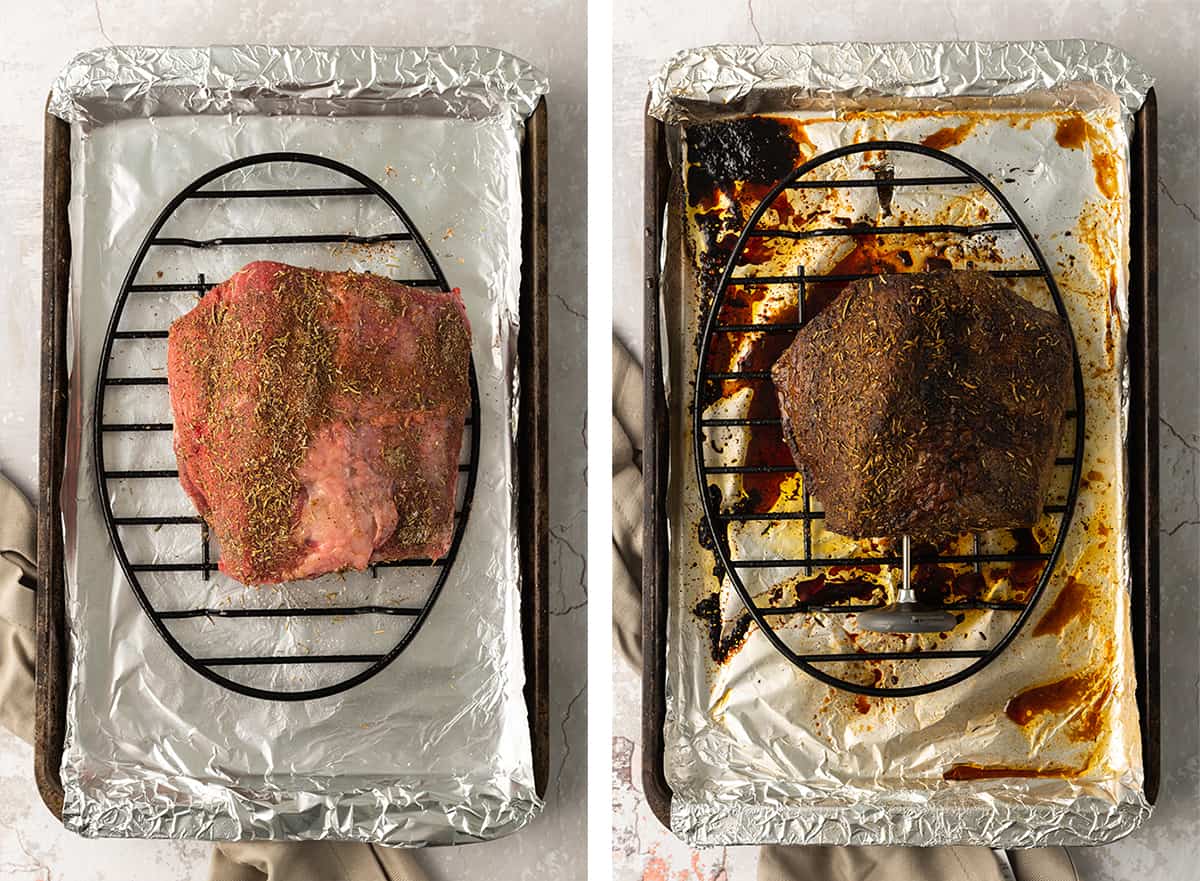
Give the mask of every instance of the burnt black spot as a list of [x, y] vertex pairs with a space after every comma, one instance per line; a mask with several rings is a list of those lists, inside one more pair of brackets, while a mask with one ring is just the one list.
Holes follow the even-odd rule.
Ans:
[[722, 623], [719, 593], [714, 592], [696, 604], [692, 612], [707, 626], [710, 645], [711, 656], [716, 663], [723, 664], [742, 646], [752, 621], [748, 614], [744, 613], [738, 618], [727, 635], [722, 636]]
[[715, 202], [718, 190], [717, 183], [707, 169], [699, 165], [692, 165], [688, 167], [687, 178], [688, 203], [693, 207], [704, 205], [712, 206]]
[[719, 184], [737, 181], [765, 184], [775, 183], [794, 169], [800, 157], [799, 147], [781, 122], [767, 118], [751, 117], [727, 121], [694, 125], [686, 130], [689, 160], [704, 169], [711, 179]]
[[[728, 538], [727, 534], [728, 522], [723, 520], [717, 519], [718, 528], [722, 530], [720, 535], [714, 536], [709, 527], [707, 518], [701, 518], [697, 525], [697, 540], [699, 545], [712, 554], [714, 563], [712, 571], [713, 577], [719, 582], [724, 579], [726, 573], [718, 554], [717, 542], [720, 541], [723, 548], [728, 548]], [[712, 485], [708, 485], [707, 492], [710, 510], [717, 512], [721, 510], [722, 495], [719, 487]]]

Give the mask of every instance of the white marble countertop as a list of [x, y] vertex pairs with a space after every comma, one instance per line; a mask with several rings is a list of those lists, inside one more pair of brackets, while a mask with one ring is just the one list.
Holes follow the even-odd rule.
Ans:
[[[551, 416], [551, 776], [546, 813], [524, 831], [498, 842], [422, 852], [418, 858], [436, 881], [476, 877], [510, 881], [537, 877], [576, 878], [584, 877], [584, 794], [586, 742], [584, 650], [586, 595], [583, 549], [585, 536], [583, 402], [569, 391], [586, 385], [584, 352], [585, 298], [585, 42], [581, 1], [527, 0], [505, 8], [473, 0], [450, 0], [437, 4], [393, 4], [355, 0], [312, 4], [267, 0], [47, 0], [41, 3], [5, 4], [0, 103], [0, 187], [7, 201], [0, 223], [0, 255], [9, 279], [0, 298], [0, 469], [30, 495], [36, 491], [37, 460], [43, 109], [51, 80], [75, 52], [110, 43], [198, 45], [256, 42], [265, 43], [410, 45], [462, 43], [489, 44], [522, 56], [549, 73], [550, 173], [551, 400], [556, 404]], [[65, 831], [43, 805], [32, 780], [32, 749], [0, 729], [0, 877], [7, 881], [150, 881], [207, 878], [208, 844], [85, 840]]]
[[[641, 281], [642, 129], [647, 80], [676, 49], [715, 43], [976, 39], [981, 40], [1087, 37], [1118, 45], [1138, 59], [1156, 78], [1159, 107], [1160, 175], [1161, 524], [1162, 788], [1150, 822], [1123, 841], [1101, 848], [1077, 849], [1073, 855], [1086, 881], [1155, 881], [1195, 877], [1200, 856], [1200, 735], [1197, 712], [1200, 695], [1200, 608], [1198, 588], [1200, 577], [1200, 290], [1200, 175], [1200, 126], [1196, 82], [1200, 67], [1200, 16], [1194, 1], [1132, 0], [979, 3], [968, 0], [911, 0], [899, 4], [848, 0], [835, 4], [798, 3], [781, 0], [690, 0], [685, 15], [663, 3], [617, 0], [614, 24], [614, 204], [618, 221], [614, 235], [614, 331], [638, 354], [641, 350]], [[702, 881], [753, 881], [757, 855], [753, 848], [710, 849], [693, 854], [659, 825], [640, 798], [639, 680], [620, 665], [615, 670], [614, 764], [618, 770], [614, 846], [618, 880], [687, 878]]]

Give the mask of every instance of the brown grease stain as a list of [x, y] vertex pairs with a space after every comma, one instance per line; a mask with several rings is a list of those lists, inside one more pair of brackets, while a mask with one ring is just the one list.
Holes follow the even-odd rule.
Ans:
[[955, 764], [943, 774], [943, 779], [950, 781], [961, 781], [1006, 778], [1063, 778], [1067, 779], [1077, 776], [1081, 770], [1063, 766], [1047, 766], [1043, 768], [1025, 768], [994, 766], [980, 766], [972, 764]]
[[769, 240], [764, 237], [752, 237], [746, 241], [738, 261], [738, 265], [759, 265], [771, 261], [775, 256], [775, 248], [769, 244]]
[[1073, 576], [1069, 576], [1059, 594], [1033, 630], [1033, 637], [1049, 634], [1060, 635], [1071, 622], [1082, 615], [1089, 608], [1093, 589], [1091, 586], [1078, 581]]
[[835, 580], [827, 578], [825, 574], [820, 574], [812, 578], [799, 581], [794, 584], [794, 588], [797, 604], [831, 605], [841, 601], [854, 600], [867, 601], [875, 598], [882, 590], [880, 586], [862, 579]]
[[1102, 133], [1089, 123], [1082, 116], [1074, 114], [1058, 120], [1055, 137], [1057, 144], [1068, 149], [1082, 149], [1085, 143], [1089, 144], [1095, 180], [1098, 189], [1108, 199], [1114, 199], [1119, 191], [1116, 159], [1112, 153], [1108, 150]]
[[944, 150], [950, 147], [960, 145], [967, 137], [977, 124], [976, 120], [969, 120], [961, 125], [945, 127], [936, 131], [922, 139], [921, 144], [931, 148]]
[[806, 131], [807, 122], [785, 116], [775, 119], [787, 129], [791, 138], [799, 147], [803, 159], [812, 158], [816, 153], [816, 147]]
[[1058, 120], [1056, 128], [1055, 139], [1059, 146], [1069, 149], [1082, 149], [1087, 139], [1087, 125], [1084, 119], [1078, 115], [1073, 115]]
[[1098, 676], [1088, 671], [1028, 689], [1009, 701], [1004, 712], [1015, 724], [1024, 727], [1044, 715], [1072, 715], [1069, 725], [1068, 735], [1073, 741], [1095, 741], [1103, 729], [1103, 713], [1113, 686], [1107, 675]]
[[878, 564], [865, 564], [861, 565], [832, 565], [828, 567], [827, 571], [830, 576], [846, 573], [850, 573], [861, 572], [878, 575], [882, 570], [882, 566]]
[[977, 599], [983, 595], [986, 589], [986, 583], [981, 575], [972, 571], [956, 572], [951, 568], [934, 564], [918, 564], [912, 569], [912, 586], [921, 602], [931, 605], [940, 605], [947, 602]]
[[[1012, 589], [1012, 600], [1022, 603], [1030, 594], [1039, 581], [1045, 566], [1045, 561], [1034, 560], [1012, 563], [1007, 571], [1001, 572], [1001, 576], [1007, 576]], [[1012, 530], [1016, 545], [1013, 550], [1013, 554], [1038, 554], [1042, 552], [1040, 544], [1030, 528], [1025, 527]]]
[[1118, 184], [1116, 160], [1112, 154], [1107, 152], [1098, 152], [1098, 141], [1093, 141], [1093, 149], [1092, 162], [1096, 184], [1101, 193], [1108, 199], [1114, 199], [1118, 193]]

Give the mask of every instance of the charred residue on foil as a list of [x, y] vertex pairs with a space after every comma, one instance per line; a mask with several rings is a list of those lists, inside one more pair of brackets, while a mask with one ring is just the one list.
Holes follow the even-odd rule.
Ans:
[[[691, 126], [686, 130], [687, 154], [685, 186], [697, 237], [691, 242], [705, 312], [717, 296], [717, 286], [741, 230], [752, 211], [776, 183], [816, 150], [803, 122], [794, 118], [753, 118]], [[786, 239], [753, 238], [739, 257], [737, 275], [789, 273], [808, 262], [832, 261], [822, 272], [837, 275], [1001, 266], [1004, 258], [994, 236], [980, 235], [967, 240], [953, 234], [893, 237], [865, 233], [817, 246]], [[832, 225], [850, 227], [868, 221], [841, 190], [781, 191], [763, 215], [762, 226], [793, 230]], [[723, 325], [793, 322], [799, 318], [799, 288], [745, 284], [728, 287], [716, 320]], [[710, 342], [706, 368], [709, 373], [768, 370], [791, 343], [791, 335], [740, 331], [716, 334]], [[742, 474], [738, 492], [716, 507], [731, 513], [764, 513], [793, 508], [802, 496], [802, 478], [794, 473]], [[708, 629], [714, 661], [724, 664], [743, 643], [751, 625], [745, 612], [732, 622], [721, 619], [719, 586], [724, 575], [713, 553], [716, 589], [693, 609]], [[696, 405], [705, 408], [745, 390], [749, 396], [745, 417], [770, 420], [781, 416], [772, 385], [756, 379], [708, 380], [697, 392]], [[932, 219], [910, 209], [899, 210], [891, 223], [988, 222], [998, 208], [976, 190], [947, 198]], [[772, 465], [791, 466], [792, 456], [780, 429], [764, 428], [748, 433], [743, 461]], [[834, 593], [882, 602], [887, 592], [878, 572], [861, 572], [849, 580], [832, 578], [818, 586], [832, 604], [839, 602]], [[945, 579], [920, 570], [916, 583], [927, 590], [954, 588], [951, 597], [974, 598], [987, 593], [979, 572], [951, 572]], [[846, 282], [814, 282], [806, 286], [804, 322], [820, 312], [846, 287]], [[929, 136], [945, 147], [963, 141], [975, 125], [970, 119]], [[880, 157], [861, 157], [860, 165], [833, 171], [847, 175], [875, 168]], [[696, 528], [700, 546], [715, 550], [705, 522]], [[1027, 591], [1019, 569], [1007, 579]], [[810, 578], [798, 594], [809, 593], [818, 579]], [[793, 524], [772, 523], [770, 527], [798, 531]], [[993, 586], [1009, 573], [995, 571]], [[747, 154], [757, 145], [763, 152], [758, 158]], [[777, 606], [777, 590], [764, 599]], [[794, 603], [822, 603], [801, 597]]]
[[[706, 314], [717, 293], [717, 284], [746, 220], [778, 180], [818, 153], [813, 126], [833, 120], [762, 116], [686, 127], [685, 191], [692, 232], [686, 241], [698, 273], [700, 315]], [[834, 275], [969, 268], [1012, 268], [1014, 262], [995, 236], [917, 235], [891, 237], [867, 233], [817, 242], [764, 238], [751, 239], [735, 270], [736, 275], [794, 274], [799, 267]], [[1043, 573], [1042, 561], [986, 564], [978, 571], [967, 565], [917, 566], [913, 585], [927, 599], [1025, 602]], [[843, 113], [837, 121], [855, 128], [854, 141], [887, 136], [886, 125], [903, 119], [942, 118], [945, 124], [921, 138], [926, 146], [951, 150], [967, 141], [984, 120], [1001, 121], [1017, 130], [1056, 124], [1069, 113], [883, 113]], [[755, 596], [763, 607], [884, 602], [890, 573], [847, 569], [785, 579]], [[759, 226], [793, 230], [879, 222], [881, 205], [874, 216], [864, 216], [844, 190], [784, 190], [767, 206]], [[722, 609], [724, 576], [702, 521], [696, 535], [713, 560], [711, 590], [692, 609], [707, 633], [714, 663], [728, 664], [754, 629], [747, 612]], [[719, 324], [794, 322], [800, 317], [797, 285], [731, 285], [717, 317]], [[710, 339], [707, 369], [711, 372], [768, 370], [791, 342], [791, 335], [733, 331]], [[770, 473], [740, 476], [718, 509], [734, 514], [797, 510], [802, 491], [802, 476]], [[900, 209], [887, 223], [984, 223], [1003, 219], [998, 206], [978, 187], [941, 198], [931, 216], [919, 206]], [[748, 418], [778, 418], [779, 412], [772, 384], [759, 379], [709, 380], [696, 392], [695, 405], [706, 409], [739, 393], [748, 395]], [[1087, 247], [1091, 272], [1103, 265], [1115, 283], [1116, 262], [1107, 241], [1114, 207], [1100, 199], [1074, 230], [1074, 241]], [[1035, 555], [1047, 552], [1055, 540], [1055, 518], [1047, 517], [1035, 527], [995, 538], [991, 552]], [[755, 430], [746, 440], [743, 461], [787, 465], [792, 461], [780, 430]], [[1093, 168], [1119, 167], [1118, 155], [1103, 137], [1102, 127], [1085, 122], [1082, 138], [1098, 157]], [[809, 320], [839, 294], [846, 283], [808, 283], [803, 318]], [[861, 177], [877, 168], [884, 155], [856, 157], [856, 166], [824, 166], [815, 173], [829, 177]], [[929, 648], [948, 639], [988, 638], [980, 612], [969, 612], [955, 634], [933, 636]], [[839, 638], [865, 652], [852, 615], [824, 619], [826, 626], [841, 626]], [[801, 536], [799, 521], [754, 524], [760, 529]], [[893, 664], [883, 663], [869, 675], [896, 685]], [[763, 155], [751, 158], [746, 151], [758, 142]], [[732, 146], [732, 156], [718, 155], [727, 144]]]

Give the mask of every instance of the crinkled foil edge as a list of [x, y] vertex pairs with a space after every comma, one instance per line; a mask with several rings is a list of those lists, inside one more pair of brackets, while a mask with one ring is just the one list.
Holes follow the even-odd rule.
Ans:
[[476, 46], [408, 47], [245, 45], [184, 48], [180, 47], [119, 46], [86, 51], [74, 57], [53, 83], [47, 111], [68, 122], [94, 126], [132, 117], [238, 113], [275, 114], [327, 112], [373, 115], [408, 113], [475, 118], [508, 112], [522, 119], [528, 116], [548, 89], [547, 76], [523, 59], [498, 49]]
[[[481, 798], [469, 805], [450, 806], [437, 825], [410, 809], [414, 791], [398, 784], [334, 792], [312, 778], [309, 789], [240, 790], [232, 787], [195, 789], [196, 782], [188, 778], [164, 776], [145, 784], [145, 797], [133, 792], [128, 800], [108, 800], [84, 794], [81, 787], [70, 787], [62, 816], [67, 828], [85, 837], [152, 838], [243, 841], [254, 840], [332, 840], [403, 847], [460, 845], [506, 837], [525, 827], [540, 814], [545, 804], [538, 798]], [[164, 790], [177, 795], [168, 806], [161, 796]], [[193, 800], [180, 797], [194, 790]]]
[[1023, 848], [1053, 846], [1084, 846], [1109, 843], [1130, 834], [1150, 815], [1151, 807], [1139, 791], [1137, 800], [1112, 803], [1092, 798], [1080, 800], [1068, 811], [1057, 805], [1023, 805], [1018, 813], [974, 802], [936, 807], [931, 805], [883, 806], [859, 803], [853, 810], [831, 806], [779, 807], [730, 803], [712, 804], [673, 799], [671, 805], [671, 829], [695, 846], [726, 846], [746, 844], [778, 844], [882, 846], [919, 843], [922, 847], [972, 844], [997, 848]]
[[692, 121], [699, 110], [721, 106], [732, 111], [756, 90], [790, 90], [810, 98], [815, 96], [846, 100], [876, 96], [935, 99], [962, 96], [996, 97], [1051, 89], [1074, 83], [1092, 83], [1118, 96], [1127, 115], [1141, 107], [1154, 79], [1122, 50], [1094, 40], [1070, 39], [1053, 41], [868, 43], [860, 42], [752, 46], [716, 45], [683, 50], [674, 55], [651, 80], [650, 115], [670, 124]]

